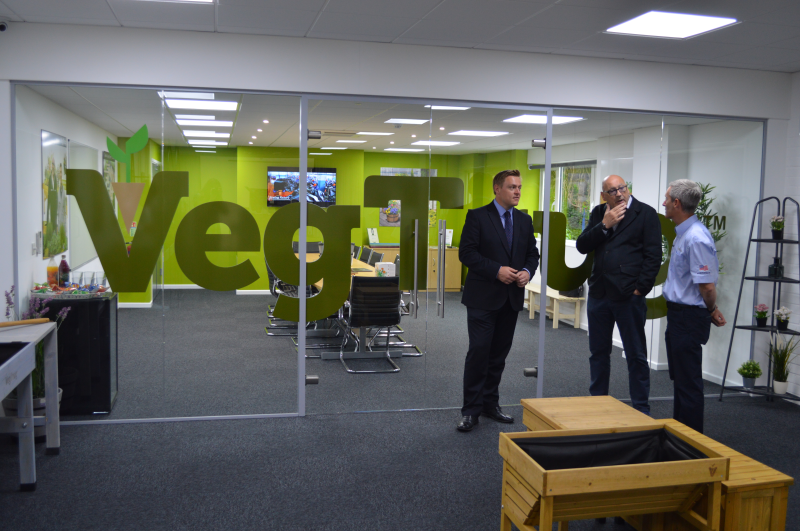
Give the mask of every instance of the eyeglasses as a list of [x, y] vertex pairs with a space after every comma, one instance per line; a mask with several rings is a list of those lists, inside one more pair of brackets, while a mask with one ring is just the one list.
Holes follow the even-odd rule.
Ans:
[[623, 185], [623, 186], [605, 191], [604, 193], [614, 196], [626, 190], [627, 189], [627, 185]]

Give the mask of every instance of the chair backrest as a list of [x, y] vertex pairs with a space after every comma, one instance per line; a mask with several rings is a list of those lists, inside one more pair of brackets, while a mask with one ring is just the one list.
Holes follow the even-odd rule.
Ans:
[[272, 295], [277, 297], [276, 289], [275, 285], [277, 280], [277, 278], [270, 268], [267, 261], [265, 256], [265, 264], [267, 269], [268, 275], [269, 289]]
[[351, 242], [351, 253], [350, 253], [352, 257], [354, 255], [355, 245], [355, 244]]
[[352, 255], [354, 259], [357, 259], [361, 250], [361, 247], [353, 244], [351, 244], [352, 246]]
[[401, 296], [398, 277], [380, 277], [354, 276], [352, 280], [350, 295], [349, 326], [354, 328], [365, 326], [389, 326], [399, 324], [401, 317], [399, 306]]
[[367, 263], [373, 266], [378, 262], [382, 261], [384, 254], [384, 253], [377, 252], [373, 252], [370, 257]]
[[[306, 247], [306, 253], [320, 253], [320, 242], [307, 242]], [[299, 253], [299, 241], [293, 241], [292, 243], [293, 253]]]
[[370, 248], [363, 247], [360, 259], [362, 262], [369, 263], [370, 258], [374, 252], [371, 248]]
[[400, 259], [400, 254], [398, 253], [395, 258], [394, 260], [394, 264], [397, 270], [398, 267], [399, 269]]
[[324, 248], [324, 242], [319, 242], [318, 245], [318, 251], [320, 255], [322, 255]]

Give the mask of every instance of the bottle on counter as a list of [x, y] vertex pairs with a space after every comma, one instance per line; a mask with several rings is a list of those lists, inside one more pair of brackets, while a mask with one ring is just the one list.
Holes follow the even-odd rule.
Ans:
[[58, 285], [59, 269], [55, 262], [53, 257], [51, 257], [47, 266], [47, 284], [52, 287]]
[[70, 280], [70, 274], [71, 270], [66, 260], [66, 255], [64, 254], [58, 269], [58, 285], [62, 287], [68, 287]]

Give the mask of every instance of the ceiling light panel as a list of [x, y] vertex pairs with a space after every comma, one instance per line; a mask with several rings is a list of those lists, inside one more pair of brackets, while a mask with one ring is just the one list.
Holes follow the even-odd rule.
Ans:
[[208, 127], [233, 127], [233, 121], [209, 120], [194, 120], [178, 119], [176, 121], [178, 125], [183, 126]]
[[354, 143], [358, 144], [362, 143], [366, 143], [368, 141], [360, 140], [338, 140], [335, 142], [340, 143]]
[[426, 108], [429, 108], [433, 110], [467, 110], [471, 108], [471, 107], [446, 106], [431, 105], [425, 105]]
[[309, 153], [309, 155], [315, 155], [319, 156], [332, 155], [332, 153]]
[[196, 149], [195, 151], [199, 153], [216, 153], [216, 151], [212, 150], [200, 150]]
[[447, 147], [457, 145], [461, 142], [437, 141], [418, 141], [411, 144], [413, 145], [417, 145], [437, 147]]
[[688, 14], [651, 11], [633, 19], [608, 29], [608, 33], [679, 39], [684, 39], [719, 29], [737, 23], [737, 19]]
[[[534, 115], [524, 114], [519, 116], [503, 120], [503, 122], [512, 123], [547, 124], [547, 115]], [[553, 124], [556, 125], [565, 124], [583, 120], [585, 119], [581, 117], [553, 116]]]
[[231, 133], [222, 133], [211, 131], [204, 131], [184, 130], [182, 134], [186, 137], [192, 137], [215, 138], [229, 138]]
[[348, 148], [343, 147], [322, 147], [318, 149], [329, 150], [344, 150]]
[[383, 150], [385, 151], [400, 152], [419, 152], [426, 151], [423, 149], [403, 148], [387, 148]]
[[490, 131], [483, 131], [463, 130], [452, 132], [447, 135], [463, 136], [489, 137], [494, 137], [509, 134], [508, 132]]
[[212, 141], [200, 139], [191, 139], [187, 142], [192, 145], [202, 145], [203, 147], [220, 146], [227, 146], [229, 142], [217, 141]]
[[226, 101], [189, 100], [178, 99], [166, 99], [165, 101], [168, 107], [175, 109], [188, 109], [201, 110], [224, 111], [235, 111], [238, 106], [238, 102]]
[[184, 92], [177, 92], [163, 91], [158, 93], [161, 98], [195, 99], [198, 100], [215, 100], [215, 93]]
[[214, 115], [196, 115], [176, 114], [175, 117], [176, 119], [195, 120], [210, 120], [212, 121], [216, 119]]
[[391, 118], [383, 123], [399, 124], [420, 125], [429, 122], [429, 120], [413, 119], [395, 118]]
[[394, 133], [380, 132], [359, 132], [356, 134], [360, 135], [379, 136], [387, 136], [394, 135]]

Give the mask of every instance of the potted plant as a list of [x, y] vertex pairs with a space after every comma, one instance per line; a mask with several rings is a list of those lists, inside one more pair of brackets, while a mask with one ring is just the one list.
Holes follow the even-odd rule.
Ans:
[[399, 209], [394, 206], [390, 206], [384, 210], [387, 218], [387, 222], [393, 223], [399, 221]]
[[756, 323], [757, 327], [762, 328], [767, 327], [768, 310], [768, 306], [762, 303], [755, 306], [755, 313]]
[[743, 363], [737, 371], [743, 378], [743, 388], [752, 389], [755, 387], [755, 380], [762, 375], [762, 370], [759, 363], [754, 360], [748, 360]]
[[777, 320], [777, 330], [782, 331], [788, 330], [789, 317], [792, 312], [788, 307], [782, 306], [781, 308], [774, 312], [773, 316], [774, 315]]
[[772, 233], [772, 239], [777, 240], [783, 240], [784, 220], [784, 216], [773, 216], [770, 221], [771, 225]]
[[[44, 345], [41, 341], [36, 346], [35, 356], [36, 360], [36, 367], [32, 373], [33, 401], [33, 416], [44, 416], [46, 404], [44, 377]], [[22, 320], [34, 319], [46, 317], [50, 309], [47, 305], [52, 299], [43, 299], [36, 297], [29, 297], [29, 309], [21, 314]], [[17, 411], [16, 393], [12, 393], [11, 397], [6, 398], [2, 402], [3, 410], [15, 416]], [[10, 293], [6, 291], [6, 317], [9, 318], [13, 313], [13, 299], [14, 287], [12, 286]], [[45, 441], [46, 433], [46, 426], [36, 426], [34, 430], [35, 441], [40, 442]], [[65, 307], [60, 310], [55, 317], [58, 330], [72, 307]], [[60, 408], [63, 389], [59, 388], [57, 399]]]
[[797, 336], [786, 342], [780, 334], [775, 334], [770, 341], [770, 348], [769, 353], [773, 366], [773, 390], [775, 394], [785, 394], [788, 386], [789, 366], [792, 361], [796, 356], [794, 353], [798, 346]]

